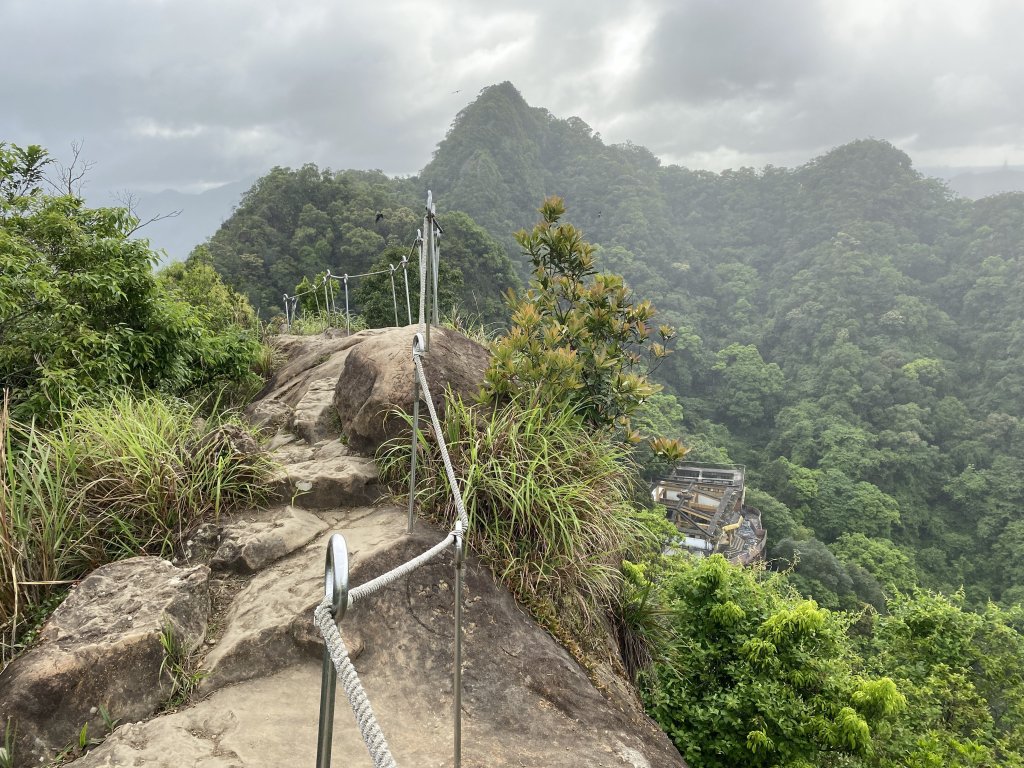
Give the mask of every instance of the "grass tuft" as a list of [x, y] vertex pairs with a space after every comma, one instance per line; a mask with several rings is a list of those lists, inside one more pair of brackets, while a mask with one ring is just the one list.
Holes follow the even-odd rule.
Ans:
[[232, 415], [201, 419], [199, 407], [175, 400], [122, 393], [102, 406], [83, 407], [68, 414], [61, 425], [50, 432], [11, 419], [5, 399], [0, 407], [0, 566], [0, 666], [5, 665], [48, 613], [56, 595], [69, 584], [105, 562], [144, 553], [167, 554], [204, 519], [217, 519], [224, 511], [265, 502], [265, 481], [274, 467], [241, 421]]
[[[625, 554], [643, 546], [649, 530], [637, 520], [631, 501], [631, 478], [635, 476], [627, 449], [603, 433], [585, 430], [577, 415], [568, 410], [555, 415], [540, 409], [523, 409], [514, 403], [497, 408], [470, 405], [449, 395], [444, 423], [445, 437], [470, 519], [469, 543], [481, 559], [546, 626], [569, 645], [580, 643], [588, 651], [599, 649], [607, 615], [614, 610], [621, 595], [621, 562]], [[425, 514], [443, 526], [453, 524], [455, 512], [440, 455], [432, 439], [421, 432], [418, 448], [421, 453], [417, 500]], [[387, 443], [379, 456], [383, 478], [398, 484], [408, 483], [409, 439]]]

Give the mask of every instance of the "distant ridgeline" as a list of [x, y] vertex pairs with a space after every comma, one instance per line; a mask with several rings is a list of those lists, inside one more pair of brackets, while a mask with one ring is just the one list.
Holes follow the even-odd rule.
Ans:
[[799, 558], [795, 580], [827, 606], [854, 606], [890, 587], [955, 589], [963, 585], [972, 602], [1024, 599], [1024, 522], [1019, 511], [1024, 505], [1024, 193], [973, 201], [957, 198], [940, 182], [917, 174], [908, 156], [884, 141], [866, 140], [844, 145], [798, 168], [743, 169], [716, 174], [663, 165], [645, 148], [629, 144], [608, 146], [579, 117], [562, 120], [527, 104], [510, 83], [488, 87], [457, 118], [419, 178], [398, 180], [372, 172], [275, 169], [256, 184], [206, 247], [216, 268], [269, 316], [301, 279], [325, 271], [363, 272], [390, 252], [397, 262], [412, 242], [428, 186], [447, 215], [441, 253], [462, 271], [461, 310], [490, 322], [503, 318], [500, 292], [526, 272], [510, 234], [535, 223], [537, 204], [549, 193], [565, 197], [569, 219], [600, 247], [599, 268], [622, 273], [639, 297], [655, 301], [659, 321], [679, 327], [677, 350], [657, 372], [667, 390], [648, 403], [660, 434], [686, 434], [694, 460], [745, 464], [748, 502], [760, 509], [770, 536], [767, 557]]

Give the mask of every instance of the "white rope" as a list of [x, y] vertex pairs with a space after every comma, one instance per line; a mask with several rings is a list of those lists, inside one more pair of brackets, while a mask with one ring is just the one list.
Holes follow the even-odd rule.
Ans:
[[[420, 350], [414, 350], [413, 358], [417, 375], [424, 394], [427, 407], [431, 418], [432, 426], [445, 467], [449, 483], [458, 514], [458, 519], [461, 524], [463, 531], [468, 531], [469, 521], [457, 480], [433, 401], [422, 365], [421, 354]], [[456, 532], [461, 534], [461, 530]]]
[[[389, 270], [381, 270], [364, 273], [356, 274], [349, 274], [346, 276], [350, 279], [362, 277], [373, 276], [384, 274], [387, 274]], [[327, 277], [333, 280], [343, 280], [343, 275], [328, 274]]]
[[[324, 638], [326, 648], [347, 696], [364, 742], [371, 756], [375, 768], [398, 768], [374, 714], [368, 698], [350, 658], [342, 637], [332, 614], [332, 600], [326, 595], [314, 610], [314, 622]], [[347, 607], [379, 591], [438, 556], [454, 542], [458, 542], [458, 532], [452, 532], [435, 546], [386, 573], [349, 591]]]
[[432, 548], [403, 564], [386, 573], [379, 576], [372, 580], [349, 591], [348, 596], [348, 606], [350, 607], [362, 598], [367, 597], [382, 589], [436, 557], [454, 542], [457, 533], [452, 532], [443, 540]]
[[326, 648], [350, 703], [363, 739], [371, 756], [375, 768], [397, 768], [385, 738], [377, 722], [364, 689], [353, 665], [339, 630], [331, 615], [329, 598], [325, 598], [314, 610], [314, 621], [324, 638]]

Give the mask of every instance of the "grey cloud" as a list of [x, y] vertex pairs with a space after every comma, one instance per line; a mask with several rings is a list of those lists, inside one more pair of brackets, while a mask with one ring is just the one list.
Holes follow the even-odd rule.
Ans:
[[[864, 135], [906, 141], [906, 150], [940, 154], [985, 146], [1021, 146], [1024, 58], [1017, 56], [1017, 34], [1024, 24], [1024, 6], [1010, 0], [977, 0], [972, 4], [927, 0], [849, 4], [823, 0], [761, 0], [743, 3], [706, 0], [568, 0], [557, 5], [531, 0], [513, 5], [460, 0], [428, 5], [410, 0], [363, 2], [256, 0], [90, 0], [0, 0], [0, 28], [7, 30], [5, 59], [15, 64], [0, 82], [0, 140], [42, 143], [61, 155], [71, 140], [85, 139], [85, 156], [95, 160], [93, 187], [190, 188], [262, 173], [274, 165], [380, 168], [390, 173], [411, 173], [422, 167], [457, 112], [485, 85], [511, 79], [530, 103], [562, 116], [579, 115], [610, 141], [631, 140], [666, 158], [715, 163], [802, 162], [821, 150]], [[853, 24], [836, 20], [858, 8]]]

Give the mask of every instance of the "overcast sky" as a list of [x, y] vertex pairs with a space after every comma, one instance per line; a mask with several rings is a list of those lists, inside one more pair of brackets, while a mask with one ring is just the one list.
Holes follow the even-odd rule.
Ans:
[[192, 191], [263, 173], [274, 165], [297, 166], [310, 161], [333, 168], [379, 168], [392, 175], [419, 172], [457, 113], [487, 85], [511, 79], [531, 105], [545, 107], [558, 117], [580, 116], [609, 142], [631, 141], [648, 147], [666, 162], [716, 170], [743, 165], [797, 165], [834, 146], [860, 137], [886, 138], [909, 153], [919, 167], [1024, 164], [1024, 3], [1019, 0], [578, 0], [507, 2], [480, 0], [94, 0], [0, 0], [3, 67], [0, 76], [0, 140], [42, 144], [63, 158], [72, 140], [84, 141], [83, 156], [94, 162], [92, 188], [150, 191], [169, 188]]

